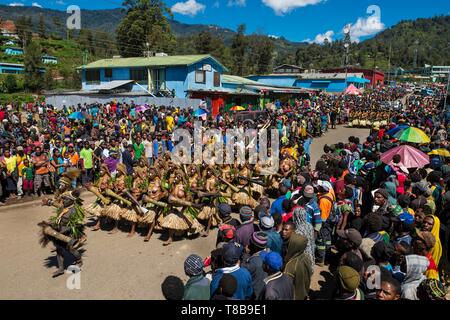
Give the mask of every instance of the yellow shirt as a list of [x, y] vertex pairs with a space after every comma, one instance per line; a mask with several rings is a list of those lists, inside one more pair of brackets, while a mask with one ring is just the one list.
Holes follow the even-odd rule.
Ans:
[[18, 166], [18, 176], [21, 177], [22, 177], [22, 170], [25, 166], [22, 161]]
[[167, 116], [166, 118], [167, 130], [170, 132], [172, 132], [173, 129], [175, 124], [174, 119], [172, 116]]
[[8, 174], [9, 173], [11, 173], [16, 169], [17, 165], [17, 160], [16, 156], [11, 156], [8, 158], [4, 157], [5, 161]]

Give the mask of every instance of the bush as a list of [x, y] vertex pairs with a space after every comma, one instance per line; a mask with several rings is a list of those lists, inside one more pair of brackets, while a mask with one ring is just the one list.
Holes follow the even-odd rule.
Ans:
[[4, 83], [4, 87], [6, 91], [6, 93], [12, 93], [17, 91], [18, 87], [17, 80], [16, 82], [16, 77], [13, 75], [9, 75], [5, 78]]

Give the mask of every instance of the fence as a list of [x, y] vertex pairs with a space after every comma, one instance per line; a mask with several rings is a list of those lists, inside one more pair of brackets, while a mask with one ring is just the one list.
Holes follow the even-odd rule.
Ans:
[[102, 104], [106, 104], [114, 101], [118, 103], [129, 103], [133, 102], [137, 105], [145, 105], [143, 104], [162, 106], [173, 106], [185, 109], [191, 107], [195, 108], [199, 106], [202, 101], [198, 99], [178, 98], [156, 97], [136, 95], [122, 95], [118, 94], [114, 95], [84, 94], [49, 94], [45, 96], [46, 104], [50, 104], [59, 109], [61, 109], [64, 105], [68, 106], [72, 106], [97, 103]]

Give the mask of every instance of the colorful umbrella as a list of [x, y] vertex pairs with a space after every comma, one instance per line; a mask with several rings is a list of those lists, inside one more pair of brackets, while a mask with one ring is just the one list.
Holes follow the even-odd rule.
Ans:
[[81, 120], [86, 118], [84, 114], [82, 112], [76, 111], [78, 112], [74, 112], [70, 114], [68, 118], [74, 120]]
[[194, 111], [193, 115], [197, 117], [200, 117], [207, 114], [208, 112], [205, 110], [200, 108], [198, 109], [195, 111]]
[[400, 131], [409, 128], [409, 126], [407, 125], [400, 125], [398, 126], [393, 128], [387, 131], [386, 134], [391, 135], [389, 136], [393, 136]]
[[401, 141], [416, 143], [430, 143], [431, 141], [429, 137], [427, 136], [425, 132], [420, 129], [414, 127], [410, 127], [408, 128], [400, 131], [395, 134], [394, 137]]
[[434, 155], [446, 157], [450, 157], [450, 152], [446, 149], [444, 149], [440, 148], [442, 149], [438, 149], [432, 150], [432, 151], [427, 154], [429, 155]]
[[243, 107], [241, 106], [235, 106], [230, 109], [232, 111], [240, 111], [247, 110]]
[[380, 160], [387, 164], [391, 162], [393, 158], [397, 154], [401, 156], [401, 163], [407, 168], [421, 168], [430, 163], [429, 156], [415, 148], [411, 146], [407, 145], [402, 145], [395, 148], [389, 150], [381, 155]]
[[146, 105], [140, 105], [142, 106], [137, 106], [135, 109], [136, 112], [143, 112], [150, 108], [150, 106]]

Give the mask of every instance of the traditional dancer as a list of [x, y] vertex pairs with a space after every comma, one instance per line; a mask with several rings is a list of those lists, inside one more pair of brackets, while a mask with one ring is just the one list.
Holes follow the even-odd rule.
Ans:
[[149, 209], [140, 221], [140, 223], [149, 226], [149, 230], [144, 240], [145, 242], [149, 241], [153, 233], [153, 229], [158, 222], [158, 218], [163, 216], [161, 214], [168, 206], [164, 199], [166, 199], [168, 195], [168, 190], [163, 187], [162, 181], [157, 172], [155, 168], [150, 168], [149, 173], [148, 180], [149, 182], [147, 192], [143, 196], [142, 202], [147, 203], [147, 208]]
[[169, 239], [162, 244], [166, 246], [172, 243], [175, 232], [182, 233], [187, 232], [193, 234], [201, 232], [203, 226], [196, 220], [196, 215], [198, 211], [194, 209], [202, 206], [192, 202], [191, 194], [185, 191], [186, 187], [183, 177], [183, 173], [181, 170], [177, 170], [174, 175], [174, 179], [169, 196], [168, 200], [170, 207], [170, 211], [164, 218], [161, 225], [164, 228], [168, 230], [169, 235]]
[[38, 224], [41, 228], [41, 232], [40, 244], [44, 247], [51, 241], [56, 248], [56, 254], [58, 267], [57, 271], [52, 274], [54, 278], [64, 274], [64, 253], [68, 252], [75, 257], [75, 264], [81, 267], [82, 263], [82, 255], [77, 249], [82, 246], [86, 239], [84, 232], [84, 211], [82, 208], [82, 202], [79, 197], [80, 193], [79, 190], [71, 190], [72, 181], [80, 175], [80, 171], [76, 169], [67, 172], [63, 174], [60, 180], [60, 186], [57, 192], [54, 200], [44, 198], [42, 201], [43, 205], [53, 206], [57, 208], [57, 215], [53, 217], [48, 221], [43, 221]]

